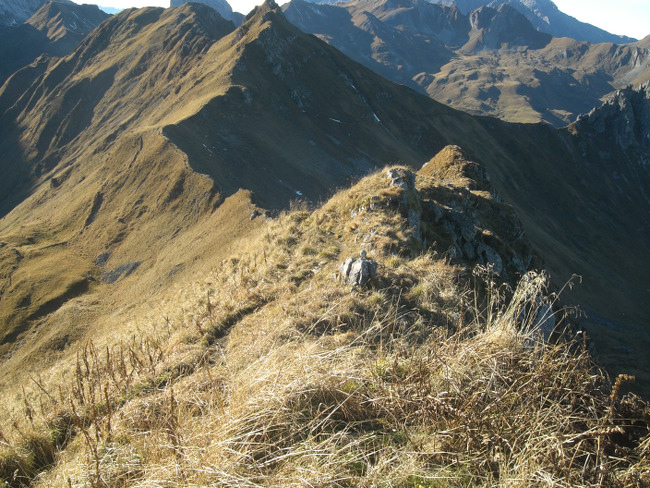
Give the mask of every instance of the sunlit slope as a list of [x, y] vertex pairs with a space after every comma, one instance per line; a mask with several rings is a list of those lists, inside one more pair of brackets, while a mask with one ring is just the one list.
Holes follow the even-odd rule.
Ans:
[[[258, 219], [249, 220], [254, 204], [269, 209], [286, 207], [300, 197], [318, 204], [341, 186], [379, 166], [397, 162], [419, 167], [448, 144], [458, 145], [473, 159], [486, 167], [499, 194], [518, 210], [525, 232], [560, 284], [577, 272], [585, 277], [574, 298], [606, 317], [646, 325], [648, 312], [643, 306], [647, 281], [647, 234], [636, 230], [647, 218], [647, 204], [633, 185], [646, 185], [645, 175], [637, 170], [629, 149], [585, 151], [595, 141], [607, 140], [580, 127], [559, 131], [544, 125], [519, 125], [469, 116], [379, 77], [324, 43], [290, 25], [275, 4], [268, 3], [255, 10], [238, 29], [204, 6], [190, 4], [174, 9], [151, 8], [121, 12], [91, 33], [73, 54], [53, 64], [42, 63], [17, 72], [0, 90], [1, 166], [4, 173], [0, 237], [4, 277], [0, 307], [5, 370], [13, 372], [55, 343], [63, 350], [68, 343], [116, 319], [118, 312], [166, 288], [179, 272], [190, 273], [213, 265], [232, 244], [259, 225]], [[615, 171], [621, 177], [615, 192], [609, 181]], [[615, 251], [619, 259], [607, 259]]]

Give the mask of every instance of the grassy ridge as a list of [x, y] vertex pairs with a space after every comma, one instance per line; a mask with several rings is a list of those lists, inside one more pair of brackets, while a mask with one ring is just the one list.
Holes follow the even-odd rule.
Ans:
[[[648, 406], [632, 395], [621, 397], [622, 376], [612, 385], [590, 358], [583, 338], [566, 332], [553, 343], [542, 340], [545, 317], [541, 303], [554, 300], [542, 272], [501, 278], [487, 267], [463, 259], [450, 261], [442, 240], [425, 250], [412, 233], [401, 188], [393, 187], [383, 172], [368, 177], [313, 211], [301, 205], [269, 221], [210, 272], [173, 292], [152, 312], [79, 349], [64, 368], [36, 378], [2, 406], [4, 422], [1, 431], [0, 476], [13, 486], [267, 486], [646, 486], [650, 482]], [[483, 198], [498, 206], [484, 185], [469, 178], [475, 169], [461, 161], [458, 168], [437, 161], [415, 179], [422, 206], [447, 204], [433, 198], [440, 192], [465, 188], [468, 205]], [[361, 248], [379, 263], [380, 273], [367, 288], [351, 288], [335, 280], [338, 264]], [[423, 212], [423, 235], [445, 237], [444, 226]], [[496, 238], [507, 230], [501, 221], [481, 223]]]

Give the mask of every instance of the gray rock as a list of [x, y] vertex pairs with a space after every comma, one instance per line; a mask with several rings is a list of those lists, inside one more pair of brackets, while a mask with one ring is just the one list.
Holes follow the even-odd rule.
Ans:
[[518, 272], [522, 274], [526, 272], [526, 266], [525, 266], [523, 261], [519, 256], [515, 255], [513, 255], [511, 262], [512, 265]]
[[365, 286], [370, 280], [376, 276], [377, 270], [377, 263], [373, 260], [367, 258], [365, 250], [362, 250], [359, 258], [348, 258], [339, 268], [339, 280], [344, 283], [354, 286]]
[[121, 278], [128, 276], [139, 267], [142, 262], [138, 261], [139, 262], [128, 262], [123, 264], [108, 272], [101, 275], [101, 280], [105, 283], [111, 284], [114, 283]]
[[386, 174], [391, 181], [390, 185], [408, 190], [410, 188], [415, 188], [415, 176], [412, 172], [398, 168], [394, 168], [388, 170]]
[[463, 255], [463, 253], [459, 246], [455, 244], [454, 244], [450, 247], [449, 252], [449, 254], [452, 259], [462, 259]]
[[492, 247], [488, 245], [483, 243], [479, 243], [477, 247], [477, 252], [480, 258], [484, 260], [485, 264], [489, 264], [493, 266], [493, 271], [498, 275], [502, 274], [504, 270], [503, 261], [500, 255]]
[[386, 175], [390, 180], [390, 186], [398, 187], [404, 190], [400, 205], [403, 214], [407, 217], [409, 226], [413, 236], [418, 242], [422, 242], [421, 227], [422, 207], [420, 195], [415, 186], [415, 174], [408, 170], [400, 168], [387, 169]]
[[97, 256], [95, 260], [95, 264], [99, 266], [104, 267], [104, 266], [109, 259], [112, 253], [108, 252], [104, 252]]
[[421, 211], [418, 209], [408, 208], [408, 223], [413, 235], [417, 240], [421, 242], [422, 238], [421, 227]]
[[476, 254], [476, 250], [474, 246], [471, 242], [466, 242], [463, 246], [463, 253], [466, 259], [470, 260], [474, 260], [477, 256]]
[[459, 232], [463, 239], [467, 242], [472, 242], [476, 235], [476, 228], [471, 219], [463, 213], [459, 211], [453, 211], [452, 214], [452, 219], [458, 226]]

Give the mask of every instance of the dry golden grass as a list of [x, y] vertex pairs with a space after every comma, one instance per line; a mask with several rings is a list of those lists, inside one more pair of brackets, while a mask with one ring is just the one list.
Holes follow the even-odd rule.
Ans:
[[[539, 300], [549, 296], [545, 275], [530, 273], [513, 292], [497, 282], [489, 269], [457, 267], [434, 251], [417, 252], [384, 175], [378, 172], [313, 212], [300, 205], [274, 219], [203, 277], [175, 290], [152, 312], [102, 344], [87, 343], [67, 372], [36, 379], [2, 405], [2, 414], [0, 476], [11, 486], [112, 487], [135, 486], [383, 486], [387, 487], [534, 486], [546, 487], [649, 486], [650, 467], [647, 463], [650, 411], [636, 396], [619, 397], [621, 377], [613, 388], [589, 356], [585, 343], [567, 333], [555, 342], [543, 341]], [[368, 288], [351, 288], [333, 279], [338, 264], [364, 245], [380, 265], [380, 275]]]

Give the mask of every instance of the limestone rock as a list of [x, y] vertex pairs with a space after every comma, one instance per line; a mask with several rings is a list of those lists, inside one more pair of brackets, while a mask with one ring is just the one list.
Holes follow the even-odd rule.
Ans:
[[377, 264], [374, 260], [366, 258], [366, 252], [362, 250], [359, 258], [348, 258], [339, 268], [339, 280], [344, 283], [354, 286], [365, 286], [372, 278], [376, 276], [377, 270]]

